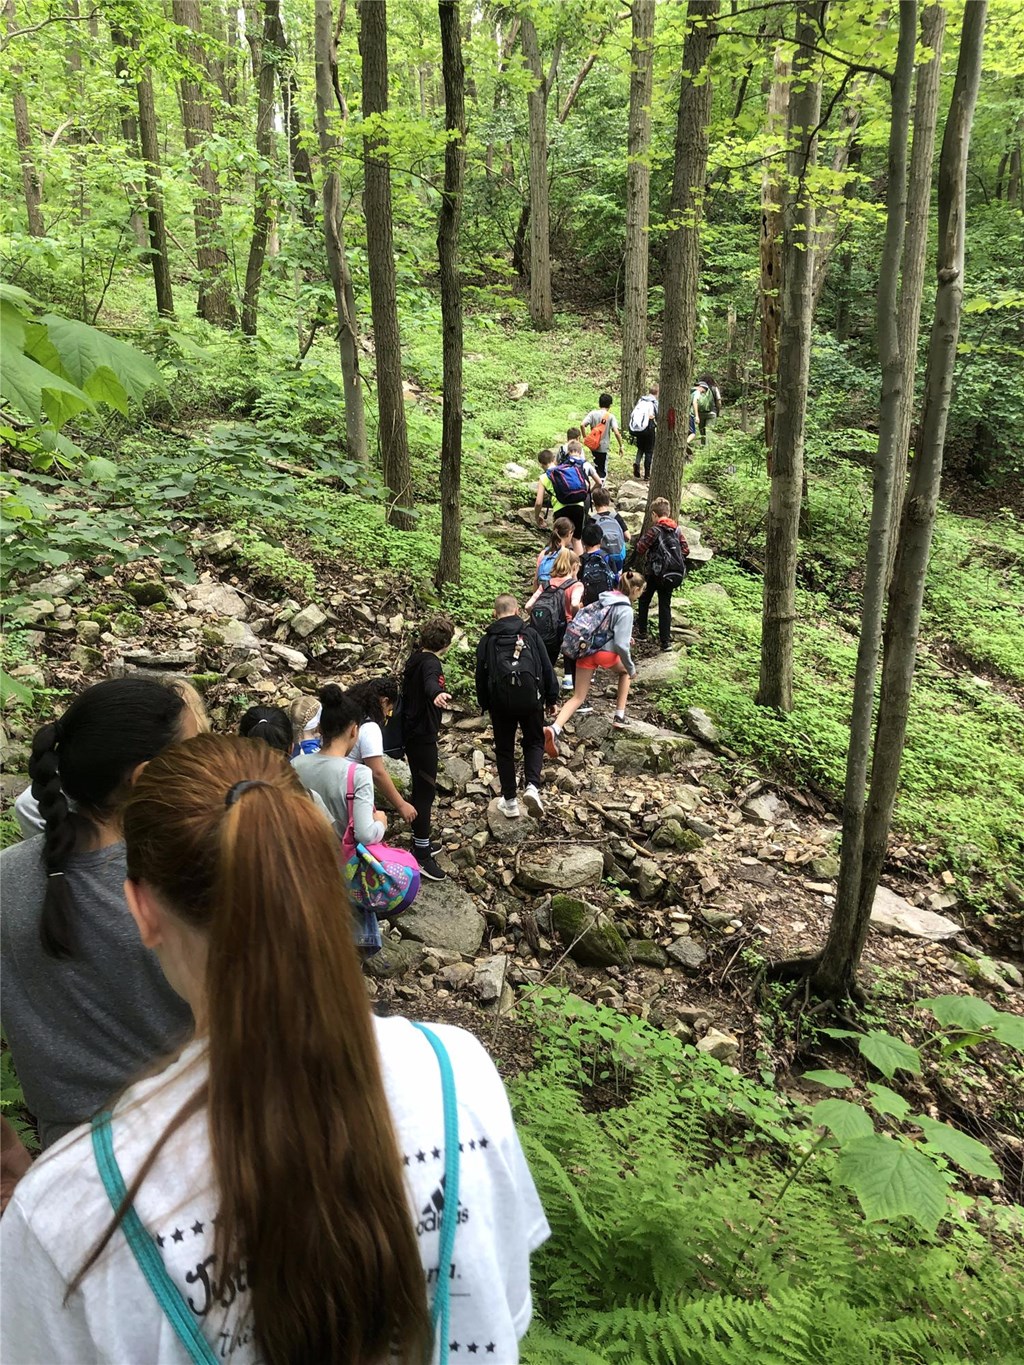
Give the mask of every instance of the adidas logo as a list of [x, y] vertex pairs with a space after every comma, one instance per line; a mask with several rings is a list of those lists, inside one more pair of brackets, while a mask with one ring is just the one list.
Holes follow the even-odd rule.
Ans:
[[[445, 1204], [445, 1178], [443, 1177], [422, 1209], [416, 1230], [418, 1236], [439, 1230], [441, 1219]], [[469, 1213], [460, 1200], [457, 1217], [457, 1223], [462, 1224], [468, 1221]]]

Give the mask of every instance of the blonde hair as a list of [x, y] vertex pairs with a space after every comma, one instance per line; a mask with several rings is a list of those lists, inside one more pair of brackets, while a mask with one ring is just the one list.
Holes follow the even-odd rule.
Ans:
[[303, 695], [296, 698], [291, 704], [289, 711], [289, 716], [296, 740], [301, 739], [306, 730], [307, 726], [321, 708], [319, 700], [315, 697]]
[[212, 728], [211, 722], [203, 700], [199, 692], [186, 678], [171, 676], [166, 679], [166, 685], [182, 699], [186, 709], [191, 715], [195, 722], [197, 733], [209, 733]]
[[650, 507], [651, 514], [653, 518], [665, 517], [669, 516], [671, 508], [669, 501], [665, 498], [661, 497], [653, 500]]
[[565, 578], [571, 576], [575, 568], [574, 559], [578, 565], [578, 559], [572, 550], [563, 548], [556, 557], [551, 569], [551, 578]]
[[621, 575], [619, 583], [619, 590], [629, 598], [630, 602], [634, 603], [644, 589], [646, 582], [644, 576], [635, 570], [629, 570]]

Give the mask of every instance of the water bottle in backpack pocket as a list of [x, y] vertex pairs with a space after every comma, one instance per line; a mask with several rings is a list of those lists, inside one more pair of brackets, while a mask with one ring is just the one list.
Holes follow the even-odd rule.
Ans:
[[604, 607], [599, 601], [587, 606], [583, 606], [568, 624], [562, 644], [562, 652], [566, 657], [576, 660], [604, 649], [613, 637], [613, 617], [614, 607]]
[[512, 716], [524, 716], [541, 709], [543, 699], [541, 682], [537, 662], [524, 634], [505, 631], [490, 633], [488, 649], [488, 689], [491, 709]]

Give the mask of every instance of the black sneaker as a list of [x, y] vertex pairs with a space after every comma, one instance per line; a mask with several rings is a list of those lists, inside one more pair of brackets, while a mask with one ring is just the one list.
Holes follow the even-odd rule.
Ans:
[[423, 855], [416, 853], [422, 877], [432, 881], [439, 882], [447, 879], [447, 874], [439, 865], [431, 854]]

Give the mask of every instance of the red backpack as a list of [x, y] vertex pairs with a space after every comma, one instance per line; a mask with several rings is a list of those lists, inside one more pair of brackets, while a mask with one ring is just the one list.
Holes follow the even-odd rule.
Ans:
[[600, 445], [610, 418], [610, 412], [605, 412], [601, 420], [595, 425], [591, 429], [583, 439], [583, 443], [591, 452], [596, 452]]

